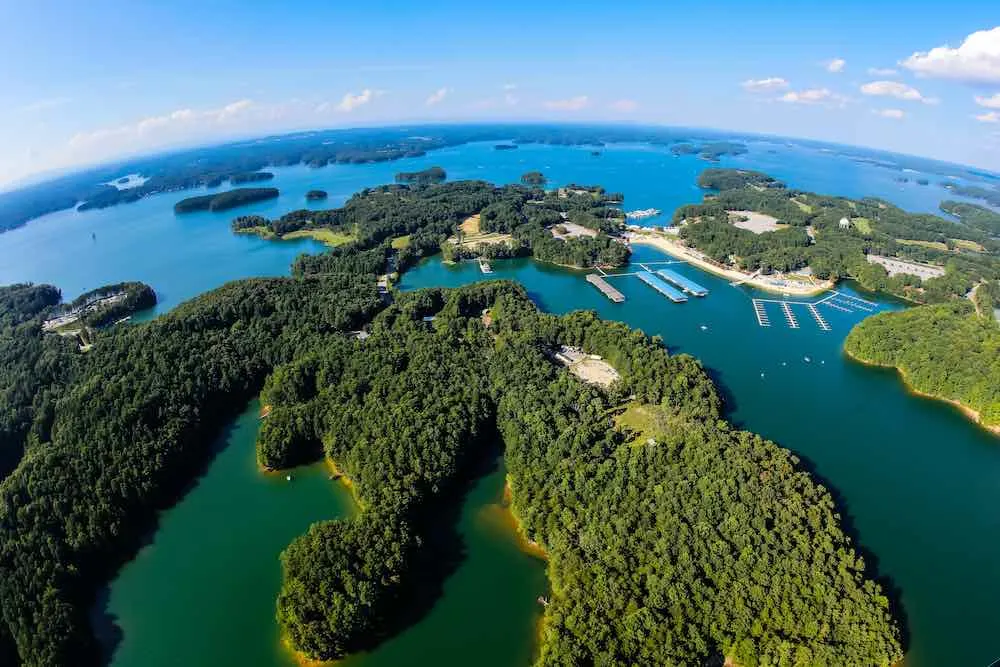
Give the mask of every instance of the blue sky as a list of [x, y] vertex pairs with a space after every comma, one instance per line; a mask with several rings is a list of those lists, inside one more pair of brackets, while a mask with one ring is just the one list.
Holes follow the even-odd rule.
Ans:
[[714, 2], [486, 3], [200, 1], [184, 2], [37, 0], [0, 2], [0, 185], [32, 174], [167, 148], [292, 129], [342, 127], [425, 120], [623, 120], [781, 134], [858, 144], [1000, 169], [1000, 15], [994, 2], [844, 1], [833, 3]]

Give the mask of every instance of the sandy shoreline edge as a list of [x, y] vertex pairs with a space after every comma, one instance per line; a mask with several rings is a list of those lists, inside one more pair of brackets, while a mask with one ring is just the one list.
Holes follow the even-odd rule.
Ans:
[[649, 233], [631, 232], [628, 237], [631, 243], [654, 247], [678, 259], [688, 262], [701, 269], [732, 281], [738, 281], [758, 289], [772, 293], [784, 295], [786, 294], [799, 297], [813, 297], [834, 288], [834, 283], [829, 280], [809, 288], [788, 286], [776, 286], [763, 279], [751, 276], [739, 271], [722, 268], [711, 263], [696, 255], [683, 246], [664, 237], [650, 235]]

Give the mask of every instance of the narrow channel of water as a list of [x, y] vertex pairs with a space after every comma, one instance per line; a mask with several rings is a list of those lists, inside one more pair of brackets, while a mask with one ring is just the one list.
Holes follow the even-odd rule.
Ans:
[[[114, 667], [154, 667], [236, 665], [243, 667], [291, 667], [297, 661], [281, 644], [275, 619], [275, 600], [280, 587], [279, 553], [315, 521], [347, 517], [355, 511], [349, 492], [330, 478], [325, 464], [299, 468], [286, 474], [264, 474], [257, 469], [254, 448], [259, 425], [259, 403], [254, 400], [221, 439], [219, 452], [197, 484], [176, 506], [164, 513], [152, 542], [124, 567], [111, 587], [106, 609], [96, 611], [113, 621], [120, 639], [111, 662]], [[445, 582], [441, 597], [428, 615], [371, 653], [353, 656], [342, 664], [369, 667], [434, 664], [507, 667], [530, 662], [534, 645], [534, 627], [541, 614], [536, 599], [547, 591], [544, 563], [522, 551], [502, 499], [505, 471], [500, 463], [475, 483], [466, 496], [457, 526], [464, 550], [458, 566]]]

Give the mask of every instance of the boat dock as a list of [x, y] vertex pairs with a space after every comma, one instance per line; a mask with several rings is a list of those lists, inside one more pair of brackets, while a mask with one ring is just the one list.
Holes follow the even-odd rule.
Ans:
[[687, 302], [687, 297], [682, 293], [648, 271], [642, 271], [637, 273], [639, 279], [671, 300], [676, 303]]
[[781, 301], [781, 305], [787, 321], [790, 328], [795, 329], [799, 328], [798, 323], [790, 307], [789, 302], [785, 301]]
[[808, 303], [807, 306], [808, 309], [817, 323], [821, 330], [828, 331], [832, 328], [830, 326], [818, 311], [813, 303]]
[[597, 288], [614, 303], [621, 303], [625, 301], [625, 296], [619, 291], [613, 287], [602, 277], [596, 274], [588, 274], [585, 279]]
[[753, 299], [753, 305], [759, 326], [764, 327], [769, 327], [770, 325], [769, 318], [762, 302], [756, 299]]
[[490, 264], [487, 260], [480, 258], [479, 261], [479, 265], [480, 269], [483, 274], [490, 274], [494, 272]]
[[676, 285], [686, 292], [695, 296], [702, 297], [708, 294], [708, 290], [693, 281], [678, 273], [670, 269], [661, 269], [655, 272], [668, 281]]

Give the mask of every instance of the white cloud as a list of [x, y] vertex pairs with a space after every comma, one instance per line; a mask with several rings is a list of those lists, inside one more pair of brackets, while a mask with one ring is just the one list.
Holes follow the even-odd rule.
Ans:
[[839, 58], [835, 58], [823, 63], [828, 72], [835, 73], [839, 73], [843, 71], [846, 65], [846, 60]]
[[350, 112], [361, 106], [369, 103], [374, 98], [375, 94], [371, 89], [364, 89], [360, 94], [356, 94], [349, 92], [344, 95], [341, 101], [336, 107], [337, 110], [345, 113]]
[[630, 113], [635, 111], [639, 105], [635, 100], [629, 99], [621, 99], [614, 102], [609, 107], [614, 111], [622, 113]]
[[891, 108], [887, 108], [883, 109], [873, 109], [873, 113], [884, 118], [895, 119], [901, 119], [905, 116], [905, 112], [903, 110]]
[[863, 94], [870, 96], [884, 96], [906, 101], [913, 101], [922, 102], [926, 104], [935, 104], [939, 101], [935, 98], [929, 98], [922, 95], [916, 88], [900, 82], [888, 81], [883, 80], [866, 83], [859, 88]]
[[238, 125], [247, 118], [256, 107], [251, 100], [246, 99], [234, 102], [217, 109], [198, 111], [188, 108], [176, 110], [167, 114], [144, 118], [134, 123], [112, 128], [104, 128], [88, 132], [78, 133], [71, 138], [68, 145], [71, 151], [85, 151], [102, 144], [113, 146], [120, 144], [132, 148], [147, 147], [151, 145], [164, 145], [172, 141], [185, 138], [189, 135]]
[[446, 98], [450, 91], [447, 87], [443, 87], [434, 92], [426, 99], [425, 104], [428, 106], [432, 106], [440, 103]]
[[35, 101], [18, 108], [18, 111], [24, 113], [34, 113], [48, 110], [64, 106], [72, 102], [72, 99], [67, 97], [54, 97]]
[[956, 80], [974, 84], [991, 83], [1000, 83], [1000, 25], [990, 30], [977, 31], [969, 35], [958, 48], [952, 48], [947, 45], [937, 47], [925, 52], [916, 52], [904, 60], [900, 64], [918, 75]]
[[868, 68], [868, 74], [872, 76], [883, 77], [887, 77], [898, 76], [899, 73], [898, 70], [891, 68]]
[[589, 98], [585, 94], [568, 99], [547, 101], [543, 103], [548, 110], [569, 111], [577, 111], [586, 107], [589, 103]]
[[799, 91], [789, 91], [779, 98], [783, 102], [790, 103], [812, 105], [822, 104], [828, 106], [837, 106], [841, 107], [845, 106], [847, 102], [847, 98], [841, 95], [834, 93], [828, 89], [824, 88], [816, 88]]
[[786, 89], [789, 87], [789, 82], [783, 78], [777, 77], [769, 77], [762, 79], [749, 79], [740, 84], [747, 92], [754, 93], [763, 93]]
[[976, 103], [981, 106], [992, 109], [1000, 109], [1000, 93], [997, 93], [990, 97], [978, 96], [975, 97]]
[[503, 90], [507, 91], [511, 91], [517, 89], [517, 84], [513, 83], [507, 83], [503, 85]]
[[981, 122], [990, 123], [1000, 123], [1000, 112], [995, 111], [991, 111], [986, 113], [975, 116], [975, 119]]

